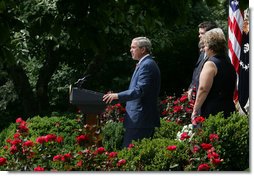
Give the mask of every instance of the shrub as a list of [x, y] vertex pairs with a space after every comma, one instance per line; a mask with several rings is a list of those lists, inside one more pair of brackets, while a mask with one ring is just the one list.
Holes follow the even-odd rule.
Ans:
[[160, 138], [175, 139], [178, 131], [182, 129], [182, 125], [180, 125], [177, 123], [172, 121], [164, 120], [166, 119], [161, 119], [160, 122], [161, 122], [161, 126], [160, 127], [156, 127], [155, 130], [154, 138]]
[[13, 135], [16, 131], [16, 125], [17, 124], [13, 123], [9, 125], [10, 126], [1, 131], [0, 136], [0, 146], [1, 146], [5, 145], [6, 141], [6, 139], [7, 139], [13, 136]]
[[43, 136], [49, 134], [54, 134], [58, 136], [60, 136], [64, 138], [62, 145], [66, 150], [73, 150], [73, 146], [77, 141], [77, 137], [81, 135], [85, 135], [90, 139], [86, 141], [85, 147], [86, 146], [96, 144], [101, 142], [101, 138], [99, 134], [97, 132], [97, 128], [96, 126], [92, 126], [85, 124], [82, 123], [82, 118], [81, 120], [79, 116], [75, 119], [72, 118], [74, 117], [68, 118], [68, 116], [58, 117], [41, 117], [37, 116], [27, 120], [29, 130], [31, 135], [31, 139], [33, 140], [37, 138], [39, 136]]
[[219, 166], [220, 170], [231, 171], [242, 171], [249, 168], [249, 122], [248, 124], [249, 118], [245, 115], [241, 115], [238, 113], [234, 113], [226, 119], [224, 118], [223, 113], [219, 113], [215, 116], [210, 116], [204, 123], [202, 128], [204, 129], [205, 136], [209, 136], [210, 133], [217, 133], [220, 138], [222, 142], [221, 144], [222, 150], [221, 157], [224, 158], [224, 161], [220, 167]]
[[[118, 170], [120, 159], [118, 162], [117, 153], [115, 152], [108, 152], [102, 147], [97, 147], [96, 145], [90, 144], [89, 146], [83, 145], [86, 141], [91, 139], [90, 137], [94, 135], [89, 128], [90, 132], [91, 133], [83, 134], [87, 129], [86, 127], [85, 130], [80, 129], [81, 135], [76, 137], [76, 142], [69, 150], [65, 148], [64, 142], [63, 138], [52, 133], [45, 135], [36, 137], [36, 140], [31, 140], [31, 136], [30, 131], [31, 131], [28, 127], [28, 123], [21, 118], [17, 118], [15, 125], [15, 132], [12, 137], [8, 138], [6, 141], [6, 145], [0, 149], [0, 170], [21, 171], [29, 171], [33, 170], [38, 171], [53, 171], [60, 170], [58, 171], [82, 170], [93, 171], [98, 170], [102, 171], [107, 170]], [[35, 120], [31, 123], [34, 123], [38, 120], [35, 116]], [[56, 126], [51, 127], [56, 129]]]
[[[114, 151], [119, 150], [122, 148], [122, 144], [124, 131], [123, 124], [122, 122], [118, 122], [108, 121], [104, 126], [102, 129], [102, 145], [109, 151]], [[164, 119], [161, 119], [161, 125], [160, 127], [156, 127], [155, 130], [154, 138], [160, 138], [175, 139], [177, 132], [178, 131], [183, 127], [175, 122], [168, 121]]]
[[36, 116], [32, 118], [27, 120], [29, 131], [31, 135], [31, 139], [35, 139], [39, 136], [43, 136], [49, 134], [55, 134], [55, 135], [64, 137], [64, 143], [65, 147], [69, 148], [67, 146], [71, 146], [76, 142], [74, 138], [80, 134], [80, 129], [82, 129], [81, 123], [76, 120], [72, 119], [70, 119], [67, 117], [44, 117]]
[[101, 136], [102, 134], [102, 144], [105, 148], [105, 149], [109, 151], [113, 151], [120, 150], [122, 146], [123, 138], [124, 129], [123, 127], [123, 123], [121, 122], [108, 121], [104, 126], [102, 129]]
[[124, 118], [124, 116], [126, 112], [125, 108], [121, 105], [123, 104], [118, 103], [113, 105], [108, 105], [105, 110], [100, 116], [99, 119], [100, 117], [100, 124], [101, 124], [105, 125], [104, 124], [109, 121], [118, 122], [123, 122]]
[[188, 157], [188, 144], [184, 143], [174, 140], [170, 140], [168, 139], [165, 138], [161, 139], [144, 139], [140, 141], [133, 142], [132, 147], [126, 148], [122, 150], [118, 153], [118, 156], [126, 160], [126, 164], [122, 168], [123, 170], [130, 171], [166, 171], [183, 170], [182, 166], [186, 165]]
[[179, 98], [178, 98], [174, 96], [168, 96], [163, 100], [160, 103], [161, 108], [162, 110], [161, 115], [164, 119], [176, 122], [183, 125], [186, 125], [190, 123], [191, 116], [193, 108], [194, 102], [194, 100], [188, 100], [188, 94], [187, 92], [183, 92], [182, 96]]
[[[101, 137], [94, 127], [82, 124], [80, 118], [72, 119], [65, 117], [35, 117], [24, 121], [20, 118], [17, 119], [15, 124], [11, 124], [8, 128], [0, 133], [2, 148], [0, 148], [0, 170], [10, 170], [14, 171], [21, 170], [57, 170], [61, 171], [68, 170], [91, 171], [108, 171], [112, 170], [131, 171], [180, 171], [207, 170], [212, 171], [225, 170], [239, 170], [241, 171], [249, 169], [249, 134], [248, 117], [237, 113], [233, 114], [226, 120], [221, 112], [215, 116], [211, 116], [204, 121], [200, 119], [201, 128], [194, 128], [190, 125], [182, 126], [174, 122], [168, 122], [161, 118], [161, 127], [156, 129], [155, 134], [153, 139], [145, 139], [134, 142], [127, 148], [120, 150], [122, 144], [123, 132], [123, 124], [119, 122], [108, 121], [102, 129]], [[99, 143], [102, 136], [104, 148]]]
[[[68, 117], [45, 117], [35, 116], [35, 117], [27, 119], [27, 126], [29, 129], [29, 138], [34, 141], [37, 137], [42, 136], [49, 134], [54, 134], [58, 136], [64, 137], [64, 142], [62, 143], [62, 147], [66, 149], [71, 149], [74, 143], [76, 142], [75, 139], [80, 133], [80, 128], [81, 130], [82, 126], [78, 121], [73, 119], [69, 119]], [[16, 130], [15, 131], [16, 126], [15, 124], [11, 124], [8, 129], [9, 133], [5, 137], [4, 141], [9, 138], [12, 137]]]
[[[187, 171], [219, 171], [218, 166], [223, 162], [223, 158], [221, 158], [221, 141], [219, 140], [219, 136], [215, 133], [210, 133], [208, 137], [205, 132], [204, 134], [205, 129], [201, 128], [194, 128], [192, 124], [191, 124], [184, 126], [182, 130], [178, 133], [177, 138], [177, 140], [179, 140], [186, 143], [186, 142], [189, 143], [190, 147], [190, 151], [188, 158], [189, 163], [186, 166], [184, 170]], [[202, 123], [200, 124], [201, 126], [205, 119], [204, 119], [202, 116], [202, 120], [198, 123]]]

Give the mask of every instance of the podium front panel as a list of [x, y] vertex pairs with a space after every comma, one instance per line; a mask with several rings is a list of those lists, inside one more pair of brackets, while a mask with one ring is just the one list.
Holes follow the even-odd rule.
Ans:
[[77, 105], [80, 110], [84, 113], [89, 114], [98, 114], [102, 113], [105, 109], [106, 107], [106, 103], [102, 101], [104, 93], [102, 93], [89, 90], [85, 89], [79, 89], [74, 87], [74, 88], [71, 89], [70, 98], [70, 103], [74, 105]]

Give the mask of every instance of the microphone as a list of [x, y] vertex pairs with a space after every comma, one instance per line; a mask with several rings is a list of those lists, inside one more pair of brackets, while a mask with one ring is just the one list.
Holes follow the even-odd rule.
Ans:
[[78, 88], [82, 88], [82, 86], [84, 83], [85, 82], [86, 82], [88, 77], [90, 77], [90, 75], [87, 75], [82, 78], [78, 79], [79, 80], [75, 82], [74, 85], [78, 87]]

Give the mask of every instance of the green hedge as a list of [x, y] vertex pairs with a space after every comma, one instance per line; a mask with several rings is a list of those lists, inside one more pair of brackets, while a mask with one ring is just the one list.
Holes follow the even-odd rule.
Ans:
[[[185, 143], [174, 140], [170, 140], [165, 138], [160, 139], [159, 138], [151, 140], [149, 139], [144, 139], [139, 142], [134, 142], [134, 147], [126, 150], [126, 148], [119, 152], [118, 156], [125, 159], [127, 161], [125, 167], [124, 165], [124, 170], [129, 171], [166, 171], [183, 170], [182, 166], [184, 166], [188, 160], [188, 151], [189, 146]], [[167, 146], [175, 145], [177, 150], [171, 151], [167, 150]]]
[[109, 151], [113, 151], [120, 150], [122, 147], [123, 139], [123, 135], [124, 131], [123, 124], [122, 122], [118, 122], [108, 121], [102, 129], [101, 136], [102, 134], [102, 145]]
[[210, 133], [216, 133], [220, 136], [222, 151], [221, 157], [224, 158], [224, 161], [220, 167], [219, 166], [220, 170], [231, 171], [241, 171], [249, 168], [249, 120], [248, 116], [244, 115], [240, 115], [239, 113], [233, 113], [229, 118], [225, 119], [223, 113], [219, 113], [215, 116], [211, 116], [207, 119], [203, 125], [204, 132], [204, 136], [208, 137]]
[[[107, 150], [111, 151], [120, 150], [122, 147], [123, 135], [124, 131], [123, 124], [122, 122], [118, 122], [108, 121], [102, 128], [102, 144]], [[155, 127], [155, 131], [154, 138], [160, 138], [175, 139], [177, 132], [181, 130], [182, 126], [174, 122], [170, 122], [163, 119], [161, 119], [161, 126], [156, 128]]]
[[[134, 147], [121, 150], [123, 134], [123, 124], [120, 122], [108, 122], [101, 128], [102, 146], [109, 152], [113, 151], [118, 153], [117, 158], [114, 158], [114, 163], [122, 159], [126, 160], [126, 163], [119, 166], [110, 166], [106, 152], [104, 154], [105, 161], [102, 159], [95, 163], [97, 158], [92, 152], [83, 158], [96, 157], [92, 159], [94, 167], [105, 170], [142, 171], [183, 171], [196, 170], [200, 164], [209, 163], [211, 167], [210, 170], [233, 171], [246, 171], [249, 167], [249, 120], [248, 116], [241, 115], [237, 113], [232, 114], [229, 118], [225, 119], [221, 112], [215, 116], [211, 116], [202, 123], [202, 128], [192, 130], [196, 133], [191, 140], [176, 140], [177, 133], [184, 127], [173, 122], [168, 122], [161, 119], [161, 127], [156, 129], [155, 134], [153, 139], [144, 139], [140, 141], [134, 142]], [[16, 124], [12, 124], [0, 133], [0, 140], [2, 148], [0, 148], [0, 157], [6, 157], [8, 162], [7, 166], [1, 165], [0, 170], [8, 169], [13, 170], [24, 168], [25, 163], [27, 166], [27, 170], [31, 170], [41, 163], [45, 168], [50, 169], [58, 168], [60, 172], [71, 168], [78, 169], [76, 165], [78, 161], [80, 153], [86, 154], [86, 146], [78, 146], [75, 138], [79, 135], [89, 131], [95, 138], [95, 133], [92, 132], [92, 128], [84, 127], [79, 118], [57, 117], [42, 117], [36, 116], [26, 121], [29, 129], [29, 136], [24, 140], [31, 140], [35, 142], [37, 137], [49, 134], [53, 134], [64, 137], [64, 142], [60, 144], [52, 143], [45, 145], [46, 148], [40, 145], [35, 145], [33, 151], [38, 154], [27, 163], [24, 157], [21, 164], [17, 158], [22, 155], [21, 151], [18, 156], [10, 154], [9, 149], [4, 148], [7, 144], [6, 139], [11, 138], [13, 139], [13, 135], [16, 131]], [[222, 162], [218, 165], [214, 166], [207, 157], [207, 150], [202, 150], [201, 143], [209, 143], [213, 145]], [[56, 163], [52, 161], [53, 156], [60, 154], [70, 153], [74, 154], [71, 162], [61, 166], [61, 162], [54, 166]], [[209, 140], [210, 134], [217, 134], [220, 138], [214, 143]], [[201, 149], [199, 153], [193, 153], [193, 146], [197, 146]], [[171, 151], [166, 148], [169, 146], [175, 146], [176, 150]], [[41, 157], [41, 151], [46, 158]]]
[[159, 121], [161, 122], [161, 126], [156, 128], [155, 127], [155, 131], [154, 138], [160, 138], [175, 139], [178, 131], [180, 131], [182, 129], [182, 125], [180, 125], [175, 122], [169, 121], [162, 119]]
[[76, 142], [76, 136], [78, 136], [81, 132], [82, 126], [81, 122], [78, 121], [74, 119], [67, 116], [61, 117], [41, 117], [37, 116], [35, 117], [27, 120], [27, 121], [31, 136], [31, 139], [34, 140], [39, 136], [43, 136], [49, 134], [54, 134], [58, 136], [62, 136], [64, 138], [63, 147], [67, 150], [74, 148], [72, 147]]
[[[232, 171], [241, 171], [246, 170], [249, 166], [249, 122], [248, 116], [242, 115], [236, 113], [232, 114], [229, 118], [225, 119], [223, 113], [219, 113], [215, 116], [210, 116], [202, 125], [202, 129], [196, 129], [196, 133], [192, 140], [189, 144], [189, 148], [185, 150], [190, 152], [193, 143], [199, 145], [202, 143], [210, 143], [209, 136], [211, 134], [217, 134], [219, 137], [219, 141], [215, 144], [216, 148], [216, 152], [219, 152], [220, 158], [224, 161], [213, 170]], [[153, 140], [145, 140], [140, 143], [135, 141], [135, 145], [141, 145], [140, 151], [136, 152], [130, 152], [127, 148], [127, 150], [120, 151], [120, 156], [125, 158], [128, 160], [132, 160], [131, 164], [127, 164], [126, 170], [164, 170], [170, 169], [170, 167], [166, 169], [158, 165], [158, 168], [149, 162], [153, 162], [149, 157], [153, 158], [155, 157], [154, 153], [156, 146], [162, 144], [156, 144], [164, 140], [167, 141], [174, 141], [176, 138], [177, 132], [181, 130], [183, 126], [177, 124], [173, 122], [168, 122], [164, 120], [161, 120], [161, 127], [156, 129], [155, 135]], [[110, 140], [110, 142], [105, 140], [103, 144], [105, 144], [113, 146], [117, 146], [116, 141], [118, 141], [119, 149], [121, 144], [120, 142], [122, 138], [122, 125], [116, 126], [120, 124], [114, 123], [109, 123], [102, 133], [107, 136]], [[196, 170], [197, 166], [194, 167], [192, 163], [188, 163], [190, 164], [186, 164], [186, 170]], [[187, 158], [190, 160], [192, 156], [193, 158], [198, 156], [190, 154]], [[203, 160], [208, 161], [205, 155], [207, 153], [203, 152]], [[147, 162], [141, 159], [146, 156]], [[180, 166], [182, 170], [185, 166]], [[196, 158], [197, 160], [201, 160], [200, 158]], [[167, 165], [166, 163], [160, 165]], [[140, 155], [142, 152], [142, 158]], [[143, 163], [142, 167], [140, 164]], [[142, 162], [137, 161], [142, 160]]]
[[[31, 140], [35, 141], [37, 137], [42, 136], [49, 134], [54, 134], [58, 136], [62, 136], [64, 139], [64, 141], [61, 146], [67, 150], [74, 148], [72, 147], [76, 142], [76, 137], [80, 134], [82, 126], [82, 124], [78, 121], [72, 117], [70, 119], [68, 116], [58, 117], [44, 117], [36, 116], [32, 118], [30, 118], [26, 121], [28, 125], [29, 130], [29, 134], [30, 140]], [[13, 137], [13, 136], [16, 131], [16, 124], [13, 123], [7, 128], [0, 133], [0, 137], [1, 145], [2, 147], [4, 145], [6, 140], [9, 138]]]

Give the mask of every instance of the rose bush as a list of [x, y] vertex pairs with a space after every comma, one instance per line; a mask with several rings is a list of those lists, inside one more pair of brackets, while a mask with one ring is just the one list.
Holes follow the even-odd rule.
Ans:
[[84, 128], [80, 135], [76, 137], [76, 143], [74, 146], [73, 150], [68, 151], [64, 148], [61, 147], [64, 142], [64, 138], [62, 136], [58, 136], [54, 134], [49, 134], [42, 136], [37, 137], [35, 141], [29, 140], [29, 129], [26, 122], [19, 117], [16, 121], [16, 133], [10, 138], [6, 139], [6, 144], [3, 148], [4, 152], [0, 152], [5, 156], [0, 157], [0, 165], [2, 170], [21, 171], [43, 171], [84, 170], [90, 171], [99, 170], [118, 170], [125, 163], [120, 159], [116, 158], [117, 152], [110, 153], [106, 151], [103, 147], [98, 147], [95, 145], [87, 146], [87, 141], [91, 140], [90, 135], [89, 134], [83, 134], [84, 131], [87, 133], [87, 127]]
[[190, 120], [193, 108], [194, 102], [194, 100], [188, 100], [188, 93], [186, 92], [184, 92], [180, 98], [178, 98], [174, 96], [168, 96], [163, 100], [160, 102], [161, 110], [161, 117], [169, 121], [173, 121], [182, 125], [186, 125], [190, 123]]
[[[129, 171], [170, 171], [205, 171], [244, 170], [249, 168], [249, 133], [248, 116], [241, 115], [236, 113], [227, 119], [221, 114], [204, 119], [201, 115], [195, 119], [200, 128], [194, 128], [190, 125], [190, 116], [189, 109], [193, 105], [186, 98], [185, 94], [180, 98], [167, 97], [162, 103], [162, 109], [168, 110], [162, 115], [161, 122], [161, 127], [155, 129], [154, 139], [144, 139], [140, 141], [133, 142], [128, 148], [122, 149], [119, 147], [121, 143], [123, 132], [123, 127], [122, 118], [125, 112], [120, 104], [106, 109], [110, 112], [105, 112], [103, 118], [108, 120], [104, 122], [102, 127], [91, 126], [83, 123], [79, 113], [76, 117], [34, 117], [25, 121], [21, 118], [17, 118], [16, 123], [11, 125], [0, 133], [0, 170], [21, 171]], [[103, 135], [109, 142], [103, 141]]]

